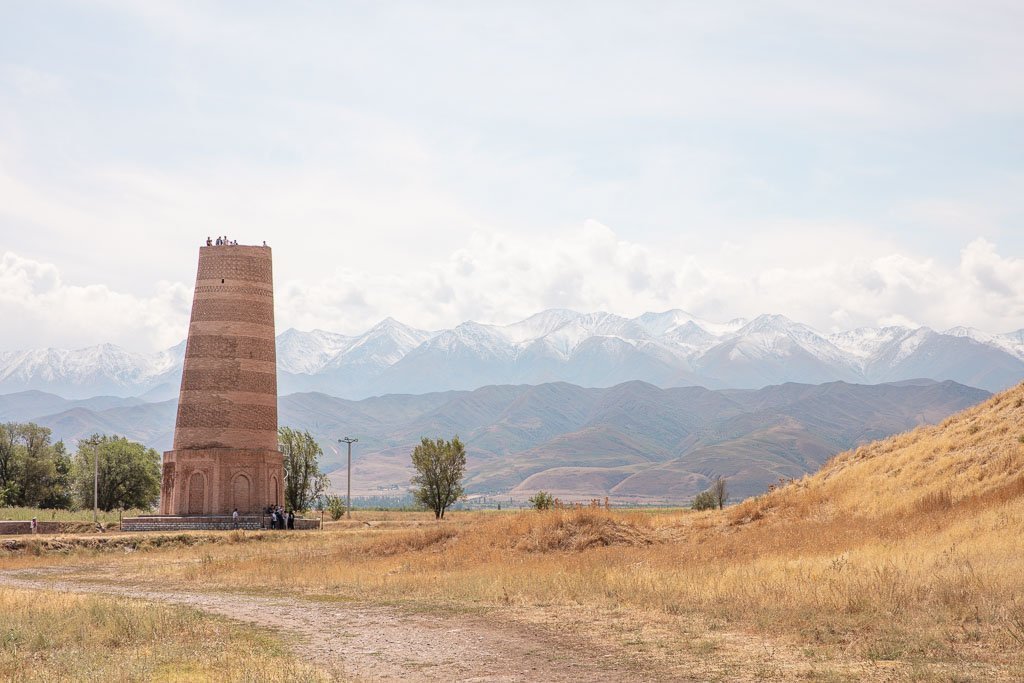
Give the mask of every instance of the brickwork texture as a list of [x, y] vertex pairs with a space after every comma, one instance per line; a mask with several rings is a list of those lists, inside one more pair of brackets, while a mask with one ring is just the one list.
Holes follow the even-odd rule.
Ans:
[[172, 450], [164, 453], [160, 513], [164, 515], [227, 515], [237, 508], [241, 514], [257, 513], [269, 505], [283, 504], [283, 459], [277, 445], [277, 400], [275, 336], [271, 250], [267, 247], [243, 246], [201, 247]]

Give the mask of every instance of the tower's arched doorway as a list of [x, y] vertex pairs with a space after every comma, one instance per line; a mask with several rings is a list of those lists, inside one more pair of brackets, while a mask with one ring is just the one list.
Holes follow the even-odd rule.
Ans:
[[231, 487], [232, 497], [232, 507], [237, 509], [241, 512], [251, 512], [251, 482], [247, 475], [239, 473], [233, 478]]
[[190, 476], [188, 484], [188, 514], [203, 514], [206, 512], [205, 507], [205, 475], [201, 472], [196, 471]]

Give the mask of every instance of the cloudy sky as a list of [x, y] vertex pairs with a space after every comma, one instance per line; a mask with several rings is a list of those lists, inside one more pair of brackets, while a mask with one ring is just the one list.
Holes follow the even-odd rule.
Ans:
[[357, 333], [387, 316], [429, 329], [471, 320], [506, 323], [552, 306], [624, 314], [679, 308], [715, 321], [773, 311], [828, 330], [881, 324], [971, 325], [994, 333], [1024, 328], [1024, 5], [1019, 2], [575, 2], [101, 2], [5, 3], [0, 33], [0, 349], [85, 346], [108, 340], [142, 352], [170, 346], [185, 336], [198, 247], [207, 235], [227, 234], [245, 244], [267, 240], [274, 249], [278, 326]]

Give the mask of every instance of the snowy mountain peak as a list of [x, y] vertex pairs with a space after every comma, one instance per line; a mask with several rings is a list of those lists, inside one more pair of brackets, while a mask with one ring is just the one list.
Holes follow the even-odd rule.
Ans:
[[529, 317], [522, 321], [501, 327], [504, 336], [513, 343], [523, 343], [541, 338], [582, 317], [579, 313], [564, 309], [549, 309]]
[[1001, 335], [990, 334], [971, 327], [957, 326], [944, 331], [943, 334], [956, 337], [972, 339], [981, 343], [990, 343]]
[[993, 334], [969, 327], [958, 326], [945, 330], [943, 334], [956, 337], [970, 339], [981, 344], [992, 346], [1002, 349], [1018, 358], [1024, 360], [1024, 330], [1005, 334]]
[[372, 327], [369, 331], [386, 330], [396, 330], [403, 331], [414, 329], [389, 316], [385, 318]]
[[[287, 329], [276, 338], [280, 391], [317, 390], [353, 398], [385, 392], [414, 393], [497, 384], [566, 381], [585, 386], [603, 386], [634, 379], [664, 386], [697, 385], [746, 388], [790, 381], [815, 383], [836, 380], [868, 383], [920, 378], [949, 379], [992, 390], [1024, 380], [1024, 330], [1006, 334], [991, 334], [967, 327], [955, 327], [940, 333], [925, 327], [860, 328], [826, 335], [783, 315], [769, 314], [717, 324], [676, 309], [628, 318], [606, 312], [583, 313], [552, 308], [506, 326], [467, 321], [450, 329], [433, 332], [416, 329], [389, 317], [354, 337], [321, 330]], [[35, 389], [76, 397], [100, 395], [166, 397], [176, 394], [186, 346], [183, 342], [156, 354], [139, 354], [108, 343], [81, 349], [36, 349], [0, 352], [0, 393]]]
[[737, 331], [737, 335], [746, 335], [756, 333], [789, 333], [794, 327], [806, 327], [795, 322], [783, 315], [779, 314], [763, 314], [758, 316], [746, 324]]
[[651, 312], [642, 314], [635, 320], [653, 336], [661, 336], [686, 325], [694, 325], [698, 319], [694, 316], [684, 311], [676, 309], [656, 313]]
[[305, 332], [291, 328], [277, 336], [277, 361], [279, 370], [297, 374], [312, 374], [321, 370], [333, 357], [351, 344], [354, 338], [321, 330]]

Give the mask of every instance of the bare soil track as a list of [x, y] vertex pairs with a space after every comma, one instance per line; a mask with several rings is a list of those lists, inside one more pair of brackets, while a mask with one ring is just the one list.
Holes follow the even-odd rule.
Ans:
[[[69, 581], [54, 577], [39, 578], [38, 570], [28, 577], [22, 572], [9, 572], [0, 576], [0, 585], [18, 588], [105, 594], [190, 606], [210, 613], [291, 634], [293, 650], [307, 661], [345, 680], [391, 681], [414, 680], [507, 681], [652, 680], [660, 677], [625, 666], [599, 653], [552, 639], [535, 630], [498, 626], [482, 617], [411, 612], [392, 607], [344, 602], [333, 603], [290, 597], [263, 597], [240, 594], [179, 591]], [[670, 677], [674, 680], [686, 680], [676, 671]]]

